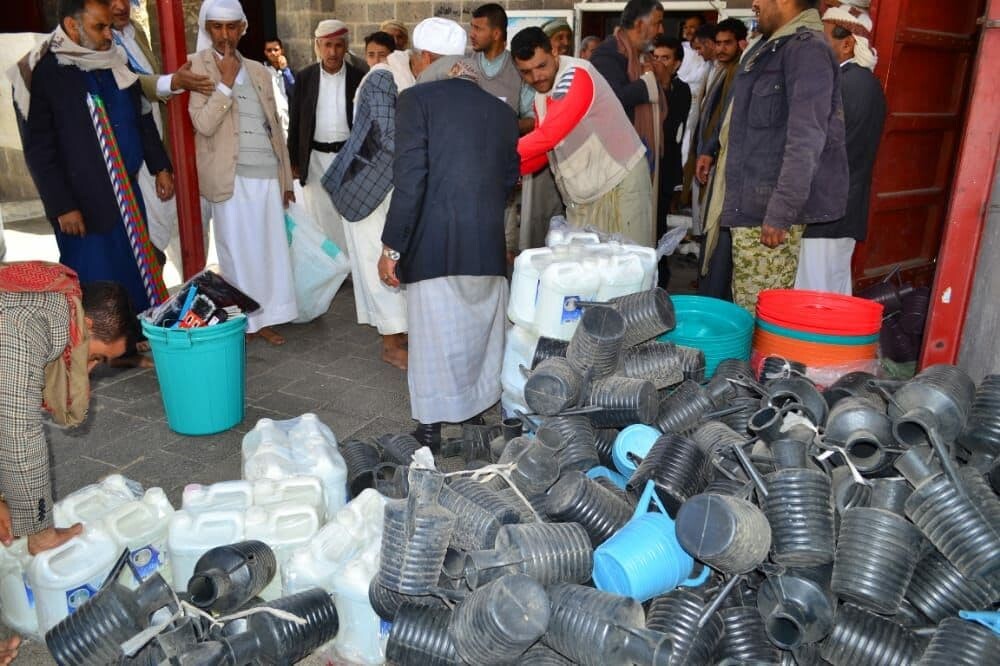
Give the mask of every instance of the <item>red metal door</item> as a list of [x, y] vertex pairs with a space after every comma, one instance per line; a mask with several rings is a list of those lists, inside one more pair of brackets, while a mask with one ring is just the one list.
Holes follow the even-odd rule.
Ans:
[[856, 286], [862, 287], [878, 280], [900, 264], [906, 278], [926, 285], [933, 277], [963, 124], [971, 71], [979, 29], [977, 21], [984, 11], [985, 0], [873, 0], [871, 9], [875, 25], [874, 41], [880, 58], [875, 73], [883, 83], [888, 103], [888, 116], [874, 172], [868, 241], [858, 246], [853, 265]]

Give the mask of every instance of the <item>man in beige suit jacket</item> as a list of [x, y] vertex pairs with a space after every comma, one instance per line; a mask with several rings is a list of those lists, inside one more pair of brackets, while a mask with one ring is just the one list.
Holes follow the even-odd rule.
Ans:
[[261, 64], [242, 58], [236, 47], [248, 24], [238, 0], [204, 0], [199, 19], [199, 46], [208, 45], [190, 57], [193, 72], [206, 75], [216, 84], [212, 94], [191, 93], [189, 111], [195, 130], [197, 164], [203, 205], [213, 222], [220, 267], [225, 277], [260, 303], [261, 309], [249, 316], [248, 333], [258, 334], [272, 344], [283, 344], [283, 338], [269, 327], [296, 319], [297, 311], [290, 258], [285, 232], [283, 208], [294, 200], [291, 169], [285, 138], [278, 116], [271, 77]]

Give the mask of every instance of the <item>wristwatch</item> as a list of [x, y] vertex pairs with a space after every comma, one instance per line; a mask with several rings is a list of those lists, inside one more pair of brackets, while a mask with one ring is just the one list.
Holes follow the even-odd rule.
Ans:
[[401, 256], [399, 252], [395, 250], [388, 248], [383, 248], [381, 255], [393, 261], [399, 261]]

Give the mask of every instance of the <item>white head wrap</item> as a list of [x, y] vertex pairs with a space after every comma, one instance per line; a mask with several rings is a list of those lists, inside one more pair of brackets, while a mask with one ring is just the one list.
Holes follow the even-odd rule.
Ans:
[[854, 56], [852, 60], [861, 66], [873, 71], [877, 63], [877, 51], [871, 47], [870, 42], [873, 25], [870, 15], [866, 12], [850, 6], [841, 6], [828, 8], [822, 18], [823, 22], [835, 24], [851, 32], [855, 39]]
[[866, 10], [870, 8], [871, 0], [841, 0], [841, 5], [847, 5], [852, 6]]
[[414, 48], [443, 56], [460, 56], [464, 55], [468, 38], [466, 31], [455, 21], [438, 17], [432, 17], [422, 21], [414, 28], [412, 41]]
[[319, 22], [314, 32], [314, 38], [341, 37], [349, 40], [349, 30], [347, 25], [341, 21], [334, 19], [327, 19]]
[[198, 32], [196, 50], [201, 51], [212, 46], [212, 41], [205, 24], [209, 21], [243, 21], [244, 27], [241, 36], [246, 34], [248, 22], [239, 0], [204, 0], [199, 11], [198, 26]]

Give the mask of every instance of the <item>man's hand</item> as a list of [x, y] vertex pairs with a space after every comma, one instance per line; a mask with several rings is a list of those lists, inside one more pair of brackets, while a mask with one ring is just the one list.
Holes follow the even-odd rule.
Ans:
[[218, 66], [221, 74], [221, 82], [229, 88], [233, 87], [241, 66], [240, 62], [231, 46], [227, 43], [225, 52]]
[[19, 647], [21, 642], [21, 638], [15, 635], [4, 640], [0, 640], [0, 665], [6, 666], [8, 664], [12, 663], [17, 656]]
[[84, 236], [86, 232], [85, 226], [82, 214], [80, 210], [73, 210], [59, 216], [57, 219], [60, 229], [64, 234], [76, 236]]
[[278, 56], [278, 70], [285, 70], [288, 66], [286, 57], [283, 55]]
[[670, 86], [671, 76], [665, 65], [658, 60], [651, 61], [652, 68], [651, 68], [658, 83], [661, 88], [666, 88]]
[[699, 155], [696, 162], [695, 172], [695, 176], [700, 184], [705, 185], [707, 184], [711, 169], [714, 163], [714, 159], [708, 155]]
[[396, 273], [396, 269], [398, 262], [392, 260], [385, 256], [381, 256], [378, 262], [378, 273], [380, 278], [383, 283], [390, 287], [400, 287], [400, 282]]
[[773, 249], [777, 247], [784, 242], [787, 237], [787, 230], [772, 226], [765, 223], [761, 228], [761, 243], [766, 246]]
[[41, 552], [54, 548], [82, 533], [83, 527], [81, 523], [77, 523], [69, 528], [56, 528], [52, 527], [45, 529], [40, 532], [28, 536], [28, 552], [32, 555], [36, 555]]
[[9, 509], [5, 501], [0, 500], [0, 542], [5, 546], [10, 546], [13, 540], [12, 528]]
[[166, 170], [164, 170], [156, 174], [155, 179], [156, 192], [158, 197], [161, 201], [166, 201], [174, 196], [174, 181], [172, 173]]
[[283, 195], [283, 205], [286, 210], [291, 203], [295, 203], [295, 196], [293, 191], [285, 191]]
[[292, 164], [291, 168], [293, 179], [301, 180], [301, 174], [300, 170], [297, 166], [293, 165]]
[[214, 82], [207, 76], [197, 74], [193, 72], [191, 62], [186, 62], [171, 76], [171, 91], [177, 91], [184, 90], [201, 93], [207, 96], [212, 94], [215, 88]]

